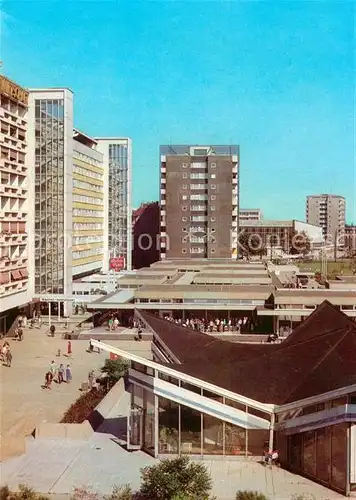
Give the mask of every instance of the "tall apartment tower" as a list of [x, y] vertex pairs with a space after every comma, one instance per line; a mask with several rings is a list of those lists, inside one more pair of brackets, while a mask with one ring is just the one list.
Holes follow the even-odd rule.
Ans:
[[111, 258], [115, 258], [124, 257], [126, 270], [131, 270], [132, 248], [132, 217], [131, 200], [132, 178], [132, 142], [130, 138], [120, 138], [97, 138], [98, 145], [98, 149], [103, 155], [104, 165], [107, 166], [105, 174], [104, 187], [107, 194], [107, 207], [104, 209], [107, 216], [105, 220], [105, 232], [109, 235], [105, 242], [104, 263], [104, 270], [109, 270], [109, 262]]
[[234, 145], [216, 146], [169, 145], [160, 147], [160, 197], [161, 217], [160, 224], [161, 246], [161, 259], [188, 258], [231, 258], [236, 256], [237, 252], [238, 219], [239, 215], [239, 147]]
[[[32, 250], [34, 257], [35, 293], [37, 297], [42, 295], [53, 294], [68, 296], [72, 295], [72, 266], [73, 190], [73, 93], [68, 89], [45, 89], [31, 90], [29, 98], [29, 121], [30, 125], [28, 137], [29, 149], [34, 152], [35, 167], [34, 172], [33, 215], [34, 248]], [[70, 314], [71, 302], [65, 304], [68, 309], [63, 313]]]
[[345, 198], [339, 195], [327, 194], [322, 194], [320, 195], [313, 195], [307, 196], [306, 207], [306, 219], [309, 224], [318, 225], [322, 227], [325, 241], [331, 244], [334, 244], [336, 238], [343, 238], [345, 231], [345, 211], [346, 205]]
[[29, 209], [29, 185], [28, 174], [31, 167], [28, 162], [27, 132], [28, 124], [27, 118], [28, 110], [28, 92], [4, 76], [0, 76], [0, 186], [0, 328], [0, 333], [5, 333], [12, 322], [13, 316], [17, 314], [17, 308], [25, 305], [31, 298], [31, 284], [29, 280], [29, 250], [28, 223], [30, 218]]

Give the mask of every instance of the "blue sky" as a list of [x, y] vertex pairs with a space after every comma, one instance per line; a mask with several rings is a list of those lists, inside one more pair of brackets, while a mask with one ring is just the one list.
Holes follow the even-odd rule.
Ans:
[[280, 1], [222, 2], [168, 1], [28, 1], [4, 0], [1, 6], [1, 58], [5, 75], [28, 87], [70, 87], [75, 93], [75, 125], [87, 133], [97, 136], [130, 136], [133, 140], [133, 202], [135, 207], [142, 201], [158, 199], [158, 149], [160, 144], [173, 143], [238, 143], [241, 148], [241, 207], [262, 207], [266, 218], [305, 218], [305, 195], [323, 192], [342, 194], [347, 198], [348, 220], [356, 222], [356, 170], [354, 158], [355, 128], [355, 47], [354, 24], [355, 3], [351, 2], [305, 1], [296, 2]]

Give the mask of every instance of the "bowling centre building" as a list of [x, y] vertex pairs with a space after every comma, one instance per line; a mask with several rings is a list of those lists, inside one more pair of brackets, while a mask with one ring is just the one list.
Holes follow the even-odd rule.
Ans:
[[141, 449], [156, 457], [187, 454], [193, 457], [234, 457], [241, 460], [260, 460], [265, 449], [278, 450], [282, 467], [320, 483], [345, 495], [356, 493], [356, 323], [331, 302], [324, 301], [279, 344], [235, 343], [192, 330], [144, 310], [135, 309], [135, 316], [142, 322], [144, 330], [152, 333], [151, 359], [146, 359], [92, 339], [93, 344], [130, 362], [126, 385], [131, 394], [131, 407], [128, 421], [127, 444], [129, 449]]

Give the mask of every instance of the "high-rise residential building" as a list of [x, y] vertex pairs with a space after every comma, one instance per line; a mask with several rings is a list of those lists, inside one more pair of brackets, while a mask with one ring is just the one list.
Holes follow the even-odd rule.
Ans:
[[[31, 90], [29, 100], [29, 147], [34, 153], [35, 167], [34, 171], [35, 175], [33, 204], [34, 236], [34, 261], [35, 293], [37, 297], [49, 294], [57, 294], [63, 296], [70, 296], [72, 292], [72, 276], [73, 256], [72, 252], [73, 206], [73, 93], [68, 89], [45, 89]], [[70, 308], [70, 303], [65, 304]]]
[[131, 270], [132, 236], [131, 190], [132, 188], [132, 141], [128, 138], [97, 138], [98, 145], [98, 149], [103, 155], [104, 165], [108, 165], [105, 177], [105, 188], [108, 195], [108, 205], [105, 211], [108, 215], [105, 221], [105, 230], [108, 236], [104, 254], [104, 270], [109, 269], [109, 259], [123, 257], [125, 261], [125, 269]]
[[1, 201], [0, 214], [0, 333], [5, 333], [17, 308], [26, 304], [31, 298], [31, 284], [29, 280], [29, 257], [28, 232], [29, 210], [29, 189], [28, 172], [31, 166], [28, 162], [27, 150], [27, 136], [28, 92], [24, 89], [4, 76], [0, 76], [0, 151], [0, 197]]
[[252, 209], [240, 208], [239, 211], [239, 220], [240, 226], [245, 224], [249, 225], [248, 224], [257, 222], [261, 222], [263, 219], [263, 215], [261, 209]]
[[105, 242], [107, 235], [105, 228], [105, 200], [103, 155], [97, 149], [98, 142], [75, 128], [73, 135], [73, 211], [72, 265], [73, 269], [73, 277], [85, 276], [99, 271], [103, 268], [105, 247]]
[[161, 244], [161, 259], [182, 258], [231, 258], [237, 255], [238, 218], [239, 214], [239, 147], [234, 145], [216, 146], [169, 145], [160, 147], [160, 196], [161, 218], [160, 224]]
[[345, 229], [345, 213], [346, 205], [345, 198], [342, 196], [330, 194], [322, 194], [320, 195], [313, 195], [307, 196], [306, 205], [306, 219], [308, 223], [321, 226], [323, 230], [323, 234], [326, 242], [329, 243], [334, 244], [337, 238], [341, 241], [343, 240]]

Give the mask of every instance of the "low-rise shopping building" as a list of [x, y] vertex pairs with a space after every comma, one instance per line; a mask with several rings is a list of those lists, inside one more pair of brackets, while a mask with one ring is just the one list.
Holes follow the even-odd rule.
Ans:
[[347, 495], [356, 489], [356, 356], [356, 324], [342, 312], [325, 300], [284, 342], [274, 345], [265, 344], [245, 345], [224, 341], [170, 322], [146, 311], [135, 311], [136, 317], [153, 335], [152, 358], [147, 359], [93, 340], [93, 344], [130, 361], [129, 380], [131, 396], [131, 407], [128, 425], [128, 449], [142, 449], [154, 456], [180, 455], [203, 456], [234, 456], [243, 459], [260, 459], [265, 450], [279, 450], [279, 457], [283, 467], [310, 478]]

